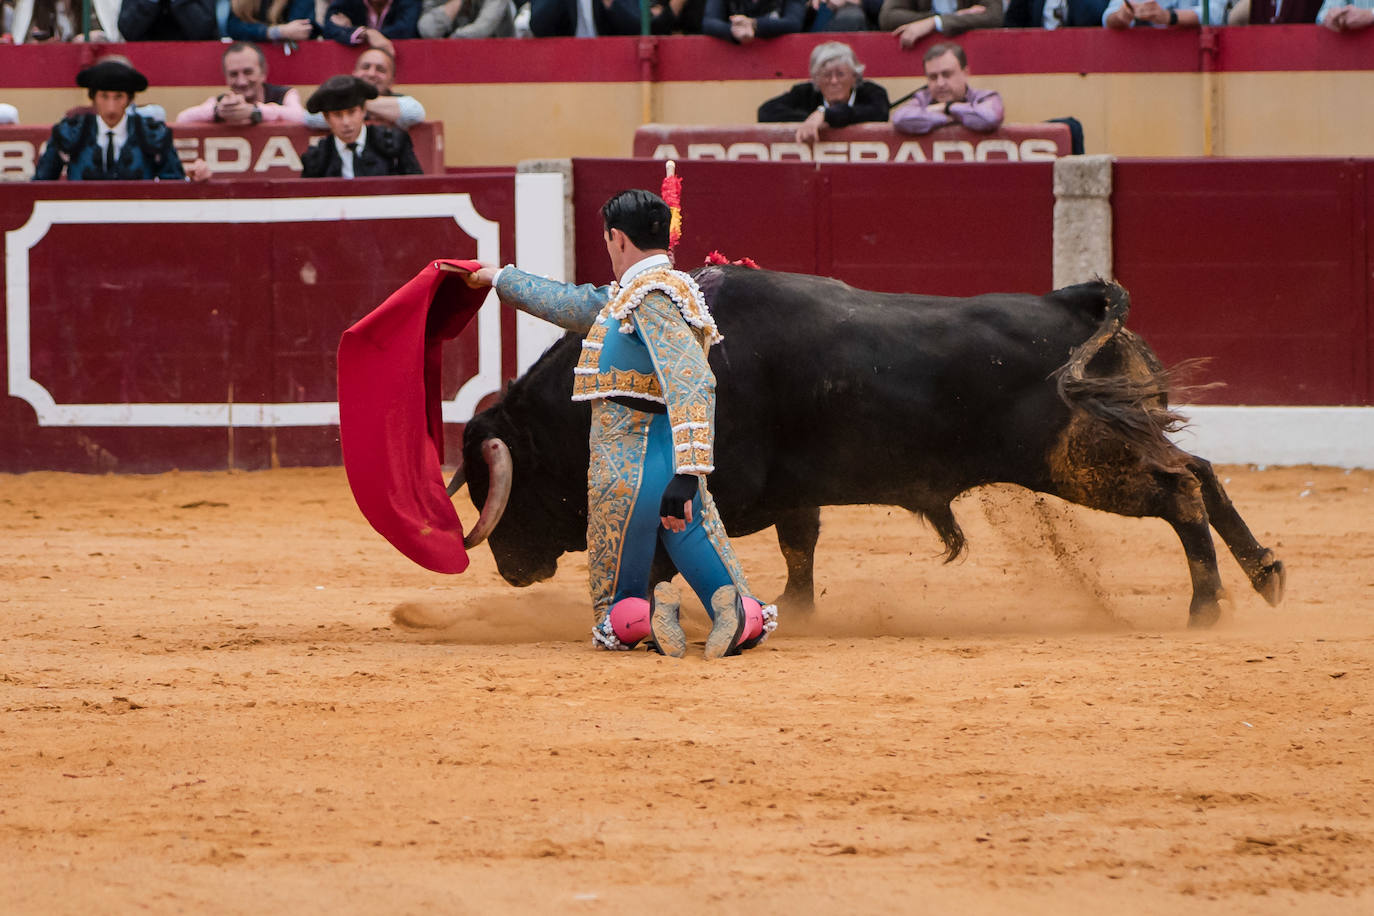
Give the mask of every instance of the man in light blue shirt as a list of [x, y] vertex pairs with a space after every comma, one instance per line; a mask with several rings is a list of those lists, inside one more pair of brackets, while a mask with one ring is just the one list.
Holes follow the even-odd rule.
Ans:
[[[1122, 0], [1112, 0], [1103, 15], [1102, 23], [1105, 27], [1120, 29], [1139, 27], [1164, 28], [1174, 27], [1187, 28], [1197, 28], [1201, 26], [1201, 0]], [[1226, 25], [1226, 0], [1208, 0], [1209, 26]]]
[[[391, 126], [405, 130], [425, 120], [426, 113], [422, 104], [412, 97], [394, 94], [392, 90], [395, 72], [395, 59], [383, 49], [369, 48], [361, 53], [356, 61], [352, 75], [373, 85], [378, 91], [377, 97], [366, 101], [365, 108], [366, 117], [369, 123]], [[306, 127], [316, 130], [329, 130], [323, 114], [307, 113], [304, 122]]]
[[1374, 0], [1325, 0], [1316, 17], [1316, 22], [1334, 31], [1355, 31], [1367, 28], [1374, 24]]

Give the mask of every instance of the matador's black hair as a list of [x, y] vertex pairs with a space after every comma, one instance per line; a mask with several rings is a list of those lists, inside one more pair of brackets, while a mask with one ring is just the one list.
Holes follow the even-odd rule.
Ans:
[[619, 192], [610, 198], [602, 207], [601, 213], [605, 230], [618, 229], [624, 232], [632, 243], [641, 250], [664, 249], [669, 248], [669, 237], [671, 213], [666, 203], [657, 195], [645, 190], [633, 189]]

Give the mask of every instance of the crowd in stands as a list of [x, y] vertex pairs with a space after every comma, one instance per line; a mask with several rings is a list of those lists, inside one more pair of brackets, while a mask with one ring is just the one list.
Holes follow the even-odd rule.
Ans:
[[[92, 0], [90, 40], [225, 40], [221, 61], [226, 89], [179, 113], [172, 124], [217, 124], [232, 128], [275, 122], [329, 132], [301, 155], [303, 177], [353, 177], [422, 173], [406, 131], [426, 118], [418, 99], [394, 93], [395, 40], [418, 38], [638, 34], [645, 21], [636, 0], [533, 0], [517, 10], [514, 0]], [[1374, 0], [1010, 0], [1004, 10], [1002, 0], [664, 0], [649, 7], [647, 21], [654, 33], [699, 32], [742, 45], [792, 32], [886, 30], [907, 48], [937, 33], [943, 38], [924, 48], [925, 86], [892, 104], [884, 88], [863, 79], [864, 68], [848, 44], [829, 40], [812, 48], [809, 79], [759, 106], [758, 121], [796, 123], [797, 142], [817, 142], [825, 129], [890, 120], [897, 131], [921, 135], [951, 124], [982, 133], [999, 129], [1005, 112], [998, 92], [970, 87], [968, 61], [962, 46], [942, 39], [980, 28], [1196, 28], [1209, 23], [1318, 23], [1340, 32], [1374, 26]], [[211, 171], [200, 159], [184, 167], [174, 150], [165, 110], [133, 102], [149, 83], [126, 57], [109, 53], [76, 76], [93, 104], [71, 111], [55, 126], [36, 167], [35, 179], [207, 179]], [[360, 48], [353, 72], [329, 77], [303, 105], [297, 89], [268, 83], [268, 60], [254, 41], [292, 44], [315, 38]], [[6, 39], [16, 41], [87, 40], [77, 26], [81, 0], [0, 0]], [[1070, 128], [1072, 153], [1083, 152], [1082, 128], [1074, 118], [1062, 119]], [[0, 124], [18, 122], [14, 106], [0, 104]]]
[[[423, 174], [406, 129], [424, 120], [425, 110], [417, 100], [393, 92], [394, 60], [383, 48], [366, 48], [358, 57], [352, 74], [330, 76], [303, 105], [296, 89], [269, 83], [266, 56], [251, 42], [231, 42], [221, 56], [226, 89], [177, 114], [174, 125], [222, 125], [228, 128], [246, 128], [265, 123], [309, 127], [329, 132], [301, 154], [301, 177], [354, 177]], [[148, 89], [148, 81], [125, 56], [111, 54], [76, 74], [76, 85], [86, 90], [91, 104], [72, 109], [54, 127], [34, 170], [33, 180], [125, 180], [208, 180], [212, 169], [200, 158], [185, 167], [173, 147], [173, 131], [161, 106], [138, 106], [133, 98]], [[0, 124], [18, 121], [13, 106], [0, 106]]]
[[[706, 34], [737, 45], [797, 32], [849, 32], [879, 30], [892, 33], [905, 48], [933, 34], [951, 38], [972, 29], [1089, 27], [1132, 28], [1195, 28], [1202, 24], [1218, 25], [1319, 23], [1335, 31], [1359, 30], [1374, 24], [1374, 0], [1204, 0], [1180, 0], [1005, 0], [939, 0], [650, 0], [649, 30], [653, 34]], [[104, 41], [230, 40], [295, 44], [316, 39], [395, 52], [392, 42], [403, 39], [639, 35], [642, 28], [639, 0], [92, 0], [90, 39]], [[84, 40], [81, 0], [0, 0], [0, 32], [16, 43]]]

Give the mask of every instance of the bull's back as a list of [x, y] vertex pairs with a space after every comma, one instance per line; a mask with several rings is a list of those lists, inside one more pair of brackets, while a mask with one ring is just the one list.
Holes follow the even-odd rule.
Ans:
[[[726, 466], [757, 459], [767, 446], [771, 489], [794, 494], [799, 504], [898, 501], [915, 486], [950, 493], [987, 480], [1015, 480], [1036, 465], [1067, 413], [1049, 377], [1096, 326], [1091, 308], [1028, 294], [993, 294], [964, 299], [860, 291], [837, 281], [799, 275], [734, 270], [714, 290], [712, 309], [727, 339], [712, 352], [719, 383], [720, 487], [732, 473], [753, 477], [749, 469]], [[749, 436], [748, 450], [735, 448], [735, 436]]]

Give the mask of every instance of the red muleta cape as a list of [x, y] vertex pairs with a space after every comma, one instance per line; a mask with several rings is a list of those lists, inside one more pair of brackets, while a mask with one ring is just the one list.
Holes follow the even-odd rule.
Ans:
[[448, 496], [442, 474], [443, 444], [440, 379], [442, 342], [463, 332], [490, 292], [485, 288], [472, 290], [454, 270], [477, 271], [481, 265], [473, 261], [441, 260], [432, 262], [373, 311], [344, 332], [338, 349], [338, 388], [341, 444], [348, 481], [358, 506], [371, 525], [404, 555], [430, 571], [461, 574], [470, 563], [463, 542], [463, 527]]

